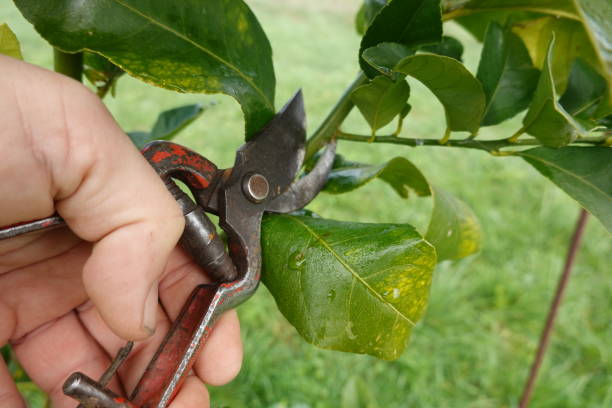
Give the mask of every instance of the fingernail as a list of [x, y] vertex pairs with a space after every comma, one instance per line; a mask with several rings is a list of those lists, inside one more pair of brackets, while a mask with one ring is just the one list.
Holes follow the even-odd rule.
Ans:
[[156, 317], [158, 302], [158, 286], [157, 282], [154, 282], [149, 292], [145, 301], [144, 313], [143, 318], [143, 328], [150, 336], [154, 334], [156, 325]]

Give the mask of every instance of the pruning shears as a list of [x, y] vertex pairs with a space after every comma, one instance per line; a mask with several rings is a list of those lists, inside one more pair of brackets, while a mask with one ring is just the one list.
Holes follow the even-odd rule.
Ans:
[[[243, 302], [253, 294], [259, 284], [261, 267], [261, 223], [264, 212], [287, 213], [299, 210], [309, 203], [323, 188], [333, 163], [335, 152], [335, 142], [330, 142], [312, 170], [306, 176], [295, 179], [303, 163], [305, 151], [305, 114], [301, 90], [268, 123], [261, 131], [237, 150], [234, 166], [228, 169], [220, 169], [201, 155], [182, 146], [168, 141], [154, 141], [143, 148], [142, 153], [157, 172], [181, 207], [185, 218], [185, 228], [179, 243], [211, 277], [214, 283], [197, 286], [193, 291], [128, 399], [120, 398], [105, 387], [129, 353], [132, 342], [123, 347], [100, 380], [96, 381], [81, 373], [73, 373], [64, 383], [64, 393], [78, 400], [83, 408], [164, 408], [171, 402], [196, 359], [199, 350], [222, 312]], [[6, 227], [0, 230], [0, 240], [18, 235], [65, 224], [60, 216], [55, 215], [48, 218]], [[227, 251], [224, 243], [206, 213], [216, 214], [219, 218], [219, 224], [227, 236]], [[195, 200], [191, 200], [172, 180], [177, 178], [188, 186]]]

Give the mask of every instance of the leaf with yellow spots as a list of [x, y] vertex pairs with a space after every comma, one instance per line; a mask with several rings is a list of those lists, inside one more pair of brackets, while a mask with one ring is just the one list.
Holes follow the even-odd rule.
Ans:
[[247, 5], [241, 0], [186, 0], [171, 2], [164, 0], [107, 0], [91, 1], [61, 0], [15, 0], [16, 5], [42, 36], [54, 46], [66, 52], [89, 51], [103, 55], [130, 75], [157, 86], [181, 92], [210, 93], [224, 93], [233, 97], [241, 104], [245, 117], [247, 138], [262, 128], [274, 115], [275, 80], [270, 44], [258, 21]]
[[413, 327], [423, 314], [427, 303], [432, 274], [436, 261], [435, 249], [411, 226], [403, 224], [374, 224], [342, 222], [305, 216], [267, 215], [262, 224], [262, 253], [263, 267], [262, 280], [275, 298], [280, 311], [308, 342], [323, 348], [371, 355], [388, 360], [397, 359], [406, 347]]
[[437, 251], [438, 261], [447, 260], [454, 260], [463, 258], [479, 251], [482, 235], [481, 228], [477, 218], [468, 205], [451, 194], [439, 188], [432, 187], [434, 199], [434, 207], [432, 217], [426, 235], [426, 239], [435, 246]]

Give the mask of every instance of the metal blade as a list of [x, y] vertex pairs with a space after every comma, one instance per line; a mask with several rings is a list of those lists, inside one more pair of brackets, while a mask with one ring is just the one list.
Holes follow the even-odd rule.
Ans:
[[303, 162], [304, 156], [304, 147], [306, 135], [304, 105], [302, 92], [298, 91], [295, 95], [271, 121], [257, 134], [253, 138], [238, 149], [235, 163], [232, 173], [237, 173], [243, 175], [248, 172], [261, 174], [266, 178], [270, 186], [269, 199], [274, 198], [285, 192], [296, 176]]
[[305, 206], [314, 199], [324, 186], [326, 182], [334, 161], [336, 145], [336, 140], [330, 142], [312, 170], [305, 176], [294, 182], [285, 193], [275, 199], [266, 205], [266, 212], [287, 213], [299, 210]]

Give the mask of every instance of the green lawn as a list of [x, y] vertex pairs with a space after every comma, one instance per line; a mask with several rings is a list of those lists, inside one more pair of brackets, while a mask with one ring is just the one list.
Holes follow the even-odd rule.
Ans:
[[[419, 166], [433, 184], [443, 187], [469, 203], [480, 219], [485, 235], [482, 253], [457, 263], [442, 263], [436, 270], [427, 314], [414, 330], [411, 344], [399, 360], [387, 363], [370, 357], [320, 350], [304, 342], [278, 312], [273, 300], [264, 287], [240, 309], [246, 355], [242, 372], [232, 384], [212, 389], [213, 407], [283, 407], [292, 408], [357, 406], [342, 396], [358, 386], [376, 402], [367, 407], [516, 407], [555, 285], [578, 211], [578, 205], [519, 158], [499, 158], [482, 152], [447, 148], [382, 146], [343, 142], [338, 149], [351, 159], [377, 163], [400, 154]], [[592, 217], [589, 224], [533, 399], [532, 407], [612, 407], [612, 247], [609, 233]], [[359, 0], [313, 1], [250, 0], [251, 5], [273, 44], [278, 89], [277, 108], [301, 87], [305, 93], [310, 133], [356, 74], [359, 39], [353, 29], [353, 16], [359, 5]], [[159, 110], [194, 102], [217, 102], [177, 140], [197, 150], [221, 166], [231, 166], [234, 150], [242, 143], [243, 123], [238, 105], [228, 97], [178, 94], [150, 87], [128, 77], [118, 82], [117, 97], [106, 102], [125, 130], [148, 130]], [[431, 199], [399, 199], [388, 185], [374, 182], [346, 196], [322, 195], [309, 207], [324, 217], [355, 221], [412, 223], [424, 233], [431, 208]], [[442, 108], [431, 94], [413, 82], [412, 110], [402, 133], [414, 137], [441, 137], [444, 129]], [[0, 7], [0, 22], [7, 21], [21, 39], [25, 60], [50, 67], [51, 53], [30, 26], [19, 15], [12, 3]], [[464, 57], [473, 72], [478, 62], [479, 46], [457, 26], [448, 25], [447, 30], [460, 38], [468, 50]], [[518, 128], [518, 119], [484, 131], [482, 137], [506, 137]], [[368, 131], [356, 113], [345, 127], [356, 132]]]

